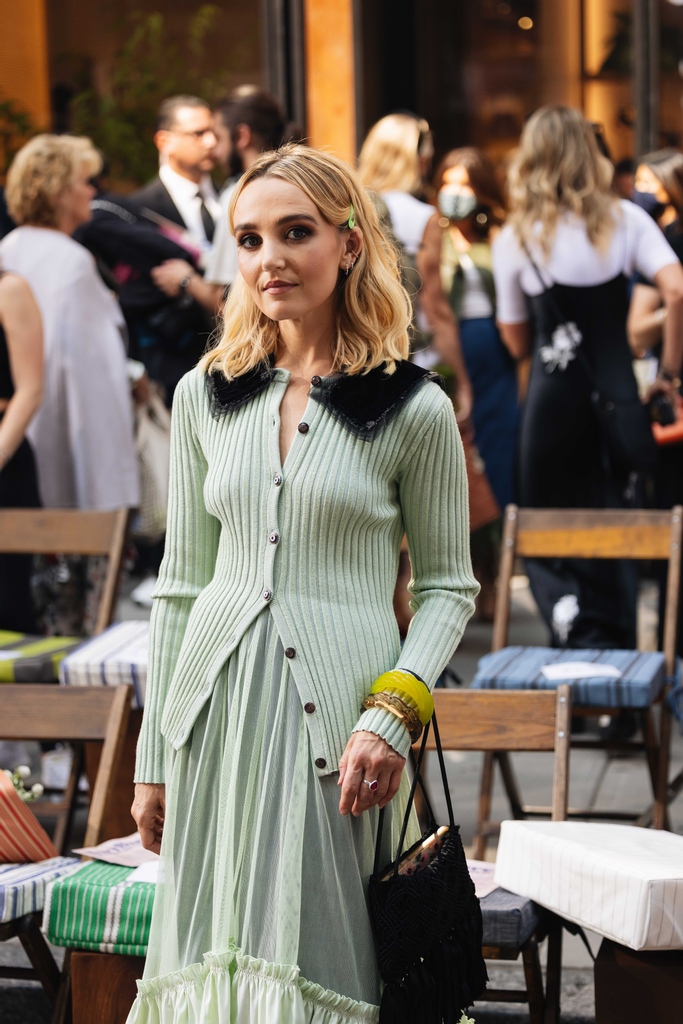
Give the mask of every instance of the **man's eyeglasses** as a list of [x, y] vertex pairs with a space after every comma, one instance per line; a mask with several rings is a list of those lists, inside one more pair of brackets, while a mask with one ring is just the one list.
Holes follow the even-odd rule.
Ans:
[[215, 132], [213, 127], [207, 127], [205, 128], [192, 131], [177, 129], [169, 129], [174, 133], [194, 138], [199, 141], [203, 139], [208, 134], [209, 134], [215, 137]]

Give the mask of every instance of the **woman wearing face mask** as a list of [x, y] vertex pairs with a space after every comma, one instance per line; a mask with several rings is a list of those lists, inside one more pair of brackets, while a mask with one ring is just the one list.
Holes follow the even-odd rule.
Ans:
[[[449, 152], [439, 166], [435, 181], [441, 226], [444, 230], [441, 251], [441, 280], [459, 327], [464, 358], [473, 389], [473, 409], [472, 418], [476, 444], [484, 463], [487, 476], [501, 510], [514, 499], [514, 467], [518, 418], [518, 391], [515, 362], [503, 344], [495, 322], [496, 298], [493, 278], [490, 239], [505, 219], [505, 201], [492, 163], [486, 155], [471, 146]], [[472, 533], [472, 550], [476, 573], [482, 587], [478, 612], [485, 618], [492, 617], [500, 529], [499, 522]]]
[[[644, 156], [637, 168], [635, 188], [631, 199], [652, 216], [663, 230], [666, 238], [681, 262], [683, 262], [683, 154], [673, 149], [666, 149]], [[629, 340], [636, 355], [642, 356], [661, 342], [663, 321], [666, 316], [666, 310], [660, 292], [647, 277], [636, 275], [628, 322]]]

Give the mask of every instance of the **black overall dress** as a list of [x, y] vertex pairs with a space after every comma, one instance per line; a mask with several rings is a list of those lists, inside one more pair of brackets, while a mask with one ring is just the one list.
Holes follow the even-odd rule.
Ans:
[[[540, 295], [529, 298], [534, 320], [534, 351], [520, 441], [519, 488], [521, 506], [541, 508], [623, 508], [629, 476], [610, 462], [592, 396], [595, 390], [614, 401], [627, 402], [638, 397], [626, 332], [628, 304], [628, 281], [622, 273], [608, 282], [592, 286], [571, 286], [555, 283]], [[533, 595], [551, 631], [554, 645], [570, 647], [627, 648], [636, 647], [637, 574], [634, 563], [615, 560], [589, 560], [545, 559], [526, 562]], [[558, 324], [558, 313], [569, 326], [575, 323], [578, 334]], [[579, 344], [584, 356], [576, 356]]]

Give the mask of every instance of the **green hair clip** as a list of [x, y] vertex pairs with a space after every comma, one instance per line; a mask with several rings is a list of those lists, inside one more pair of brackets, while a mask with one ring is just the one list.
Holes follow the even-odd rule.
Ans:
[[353, 229], [356, 225], [356, 216], [353, 204], [351, 202], [350, 206], [350, 210], [347, 225], [348, 229]]

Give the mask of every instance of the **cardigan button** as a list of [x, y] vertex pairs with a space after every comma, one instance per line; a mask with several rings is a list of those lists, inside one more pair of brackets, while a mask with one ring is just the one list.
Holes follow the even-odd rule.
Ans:
[[317, 758], [315, 761], [315, 766], [319, 769], [324, 769], [327, 765], [327, 761], [323, 758]]
[[267, 602], [268, 602], [272, 599], [273, 595], [273, 593], [270, 589], [266, 589], [263, 593], [263, 600]]
[[314, 375], [311, 379], [311, 385], [315, 387], [316, 387], [320, 386], [321, 382], [321, 377], [317, 375]]
[[298, 432], [302, 434], [306, 434], [309, 430], [309, 425], [305, 422], [301, 422], [298, 426]]
[[273, 482], [276, 487], [280, 487], [282, 485], [283, 479], [282, 475], [278, 474], [273, 477]]
[[296, 652], [294, 648], [290, 647], [289, 647], [284, 650], [285, 655], [288, 659], [292, 659], [296, 657]]
[[279, 540], [279, 534], [276, 532], [271, 532], [269, 536], [269, 540], [271, 544], [277, 544]]
[[312, 702], [307, 702], [304, 706], [304, 710], [306, 714], [313, 714], [316, 710], [316, 705]]

